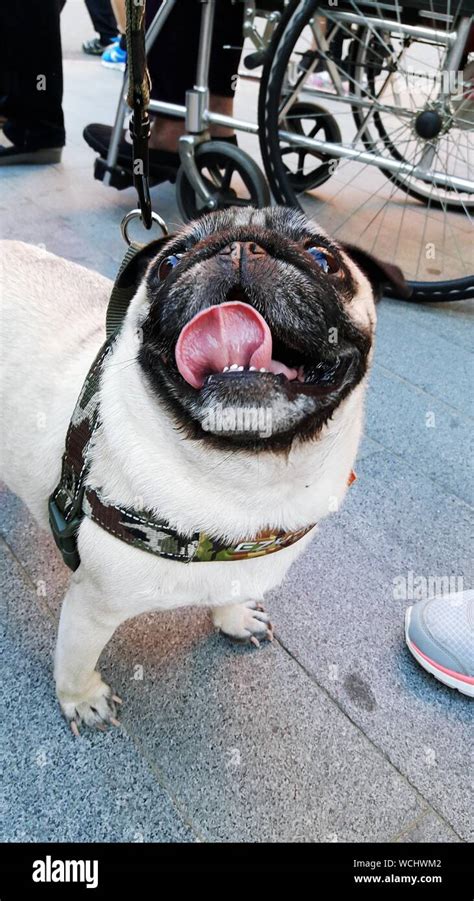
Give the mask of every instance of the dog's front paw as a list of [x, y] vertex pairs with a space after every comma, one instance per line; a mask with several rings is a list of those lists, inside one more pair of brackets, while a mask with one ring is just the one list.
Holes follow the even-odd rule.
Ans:
[[62, 712], [67, 720], [74, 735], [79, 736], [79, 725], [85, 725], [105, 731], [108, 725], [121, 726], [116, 718], [117, 710], [117, 705], [122, 703], [120, 698], [112, 693], [111, 689], [101, 678], [99, 674], [95, 673], [94, 685], [82, 695], [69, 693], [58, 688], [57, 693]]
[[226, 635], [234, 639], [249, 641], [257, 647], [261, 646], [258, 639], [273, 640], [273, 628], [268, 615], [261, 604], [251, 601], [241, 604], [224, 606], [213, 609], [213, 622]]

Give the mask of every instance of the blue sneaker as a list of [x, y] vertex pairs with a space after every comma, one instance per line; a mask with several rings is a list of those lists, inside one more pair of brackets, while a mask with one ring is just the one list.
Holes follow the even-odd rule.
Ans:
[[446, 685], [456, 689], [474, 699], [474, 591], [470, 590], [436, 597], [421, 601], [407, 609], [405, 621], [406, 642], [411, 653], [422, 667]]
[[127, 62], [127, 51], [122, 49], [120, 45], [121, 41], [120, 37], [115, 41], [103, 52], [101, 60], [105, 67], [117, 69], [124, 72]]

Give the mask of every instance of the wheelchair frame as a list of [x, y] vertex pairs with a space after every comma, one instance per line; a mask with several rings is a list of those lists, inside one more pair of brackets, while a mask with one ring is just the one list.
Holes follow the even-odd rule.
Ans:
[[[208, 80], [215, 8], [215, 0], [203, 0], [195, 87], [186, 92], [185, 105], [150, 100], [149, 112], [185, 119], [186, 133], [179, 139], [179, 154], [184, 172], [208, 210], [216, 209], [216, 202], [207, 188], [196, 165], [194, 157], [196, 146], [209, 139], [208, 125], [214, 124], [257, 135], [259, 130], [258, 124], [209, 111], [209, 91]], [[318, 151], [332, 157], [350, 159], [401, 175], [408, 175], [441, 187], [454, 187], [462, 191], [473, 191], [472, 181], [390, 159], [371, 152], [280, 130], [279, 135], [282, 140], [290, 144]], [[333, 7], [331, 17], [352, 25], [360, 25], [379, 30], [385, 28], [400, 34], [428, 40], [433, 39], [446, 45], [447, 52], [445, 67], [447, 71], [457, 71], [472, 23], [468, 16], [461, 17], [454, 31], [442, 31], [423, 25], [404, 24], [398, 19], [351, 13]], [[110, 185], [112, 175], [111, 170], [115, 167], [125, 118], [128, 110], [126, 100], [128, 77], [125, 73], [109, 148], [103, 182]], [[325, 61], [336, 91], [330, 95], [331, 101], [343, 102], [371, 110], [373, 102], [344, 92], [337, 68], [328, 56]], [[146, 34], [145, 45], [147, 53], [154, 43], [170, 13], [178, 0], [163, 0]], [[264, 38], [257, 37], [252, 22], [244, 28], [244, 35], [253, 37], [255, 46], [261, 51], [265, 40], [269, 42], [280, 16], [278, 12], [262, 12], [268, 20]], [[325, 56], [328, 50], [328, 43], [315, 18], [313, 29], [317, 43]], [[364, 8], [394, 10], [394, 6], [381, 3], [376, 0], [363, 0]], [[313, 97], [328, 98], [328, 92], [312, 88], [304, 90]], [[299, 90], [298, 82], [288, 101], [289, 107]], [[255, 1], [246, 5], [255, 17]], [[311, 71], [311, 67], [301, 75], [301, 84]]]

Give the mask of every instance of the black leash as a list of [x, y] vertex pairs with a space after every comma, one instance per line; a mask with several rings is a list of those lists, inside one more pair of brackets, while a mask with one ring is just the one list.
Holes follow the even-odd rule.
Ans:
[[152, 247], [157, 253], [160, 241], [155, 241], [148, 245], [143, 245], [131, 240], [128, 234], [128, 225], [138, 217], [146, 229], [150, 230], [154, 221], [158, 224], [165, 236], [169, 233], [166, 224], [152, 209], [149, 187], [149, 157], [148, 142], [150, 134], [150, 122], [148, 112], [150, 93], [150, 78], [147, 66], [145, 47], [145, 0], [126, 0], [128, 70], [129, 68], [128, 104], [133, 111], [129, 126], [133, 144], [133, 178], [138, 197], [138, 208], [126, 214], [121, 223], [121, 231], [128, 248], [116, 279], [108, 306], [106, 322], [107, 338], [119, 331], [130, 302], [138, 285], [137, 270], [135, 258], [145, 246]]
[[148, 231], [152, 226], [152, 208], [149, 187], [149, 155], [148, 144], [150, 133], [150, 121], [148, 111], [150, 95], [150, 78], [147, 66], [145, 47], [145, 0], [126, 0], [126, 12], [127, 24], [126, 33], [129, 75], [128, 104], [133, 111], [129, 128], [133, 144], [133, 175], [134, 185], [138, 195], [141, 219], [144, 226]]

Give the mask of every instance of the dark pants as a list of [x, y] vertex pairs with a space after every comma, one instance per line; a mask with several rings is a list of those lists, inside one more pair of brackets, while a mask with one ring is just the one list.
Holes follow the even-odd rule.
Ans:
[[[184, 105], [186, 90], [192, 88], [195, 82], [202, 4], [196, 0], [178, 0], [148, 55], [148, 63], [152, 85], [151, 95], [154, 99]], [[216, 7], [209, 76], [210, 90], [217, 95], [230, 97], [234, 96], [235, 86], [233, 78], [237, 73], [243, 41], [242, 29], [244, 6], [243, 2], [232, 3], [228, 0], [217, 0]], [[148, 26], [160, 5], [160, 0], [147, 0], [146, 12]], [[230, 45], [233, 49], [224, 49], [224, 45]]]
[[64, 146], [65, 134], [62, 107], [63, 82], [60, 25], [60, 10], [63, 5], [62, 0], [16, 0], [1, 4], [0, 15], [0, 89], [4, 99], [1, 112], [9, 118], [4, 127], [5, 134], [13, 143], [27, 150]]
[[[13, 143], [28, 150], [61, 146], [66, 142], [62, 106], [63, 80], [59, 15], [65, 0], [9, 0], [1, 4], [0, 31], [2, 42], [0, 49], [0, 91], [7, 96], [1, 110], [8, 118], [3, 131]], [[152, 83], [152, 95], [155, 99], [183, 104], [186, 90], [194, 85], [197, 58], [201, 3], [196, 0], [180, 0], [171, 14], [149, 55], [149, 66]], [[234, 87], [232, 80], [237, 72], [241, 52], [243, 3], [230, 4], [230, 0], [218, 0], [216, 12], [210, 71], [210, 90], [221, 96], [233, 96]], [[147, 20], [150, 21], [159, 6], [160, 0], [147, 0]], [[224, 50], [225, 43], [238, 49]]]
[[94, 29], [99, 35], [101, 43], [105, 46], [111, 42], [117, 35], [118, 31], [117, 25], [110, 1], [111, 0], [84, 0], [92, 21]]

